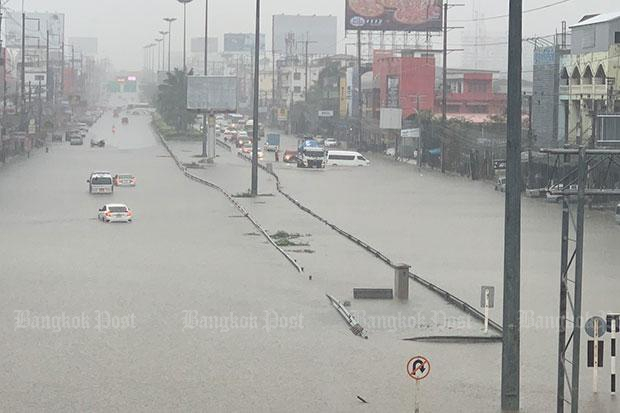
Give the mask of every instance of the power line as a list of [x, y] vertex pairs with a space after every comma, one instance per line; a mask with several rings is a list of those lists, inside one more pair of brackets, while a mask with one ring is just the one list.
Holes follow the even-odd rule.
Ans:
[[[509, 17], [508, 13], [503, 15], [500, 15], [488, 17], [483, 17], [474, 19], [458, 20], [452, 20], [455, 22], [461, 22], [459, 23], [468, 22], [475, 22], [493, 20], [507, 18]], [[523, 11], [523, 14], [526, 14], [556, 6], [562, 4], [572, 1], [573, 0], [559, 0], [559, 1]]]

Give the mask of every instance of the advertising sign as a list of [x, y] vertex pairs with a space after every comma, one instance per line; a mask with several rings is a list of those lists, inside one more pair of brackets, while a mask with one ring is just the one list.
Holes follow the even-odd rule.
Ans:
[[346, 118], [348, 113], [348, 108], [347, 85], [347, 80], [346, 75], [340, 77], [339, 86], [339, 110], [340, 118]]
[[330, 110], [319, 110], [318, 113], [318, 117], [333, 117], [334, 115], [334, 111]]
[[387, 107], [396, 108], [400, 107], [400, 78], [397, 76], [387, 76], [387, 98], [386, 105]]
[[[254, 50], [255, 44], [255, 33], [224, 33], [224, 52], [242, 53], [243, 52], [250, 53]], [[260, 38], [260, 50], [263, 51], [265, 50], [265, 35], [261, 33]]]
[[187, 81], [187, 109], [191, 110], [212, 111], [218, 113], [237, 112], [237, 77], [211, 76], [188, 76]]
[[397, 108], [380, 108], [380, 129], [389, 129], [400, 130], [402, 126], [402, 110]]
[[443, 0], [346, 0], [346, 30], [355, 30], [394, 31], [442, 31], [442, 8]]

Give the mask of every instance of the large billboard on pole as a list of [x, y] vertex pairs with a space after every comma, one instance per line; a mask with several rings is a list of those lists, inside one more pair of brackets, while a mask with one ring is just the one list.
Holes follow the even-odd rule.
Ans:
[[219, 113], [236, 112], [238, 107], [237, 102], [237, 77], [215, 76], [187, 76], [187, 109], [191, 110], [208, 111]]
[[346, 30], [402, 31], [442, 31], [442, 14], [443, 0], [346, 0]]

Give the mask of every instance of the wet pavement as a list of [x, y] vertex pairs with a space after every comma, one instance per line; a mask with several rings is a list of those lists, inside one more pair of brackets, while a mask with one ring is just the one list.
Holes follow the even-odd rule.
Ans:
[[[109, 141], [105, 149], [54, 144], [49, 152], [0, 170], [0, 261], [3, 265], [0, 293], [2, 352], [0, 399], [2, 411], [62, 410], [95, 411], [360, 411], [412, 411], [413, 381], [405, 375], [405, 362], [416, 354], [429, 356], [433, 373], [422, 384], [422, 411], [445, 412], [499, 412], [500, 344], [461, 344], [406, 342], [401, 337], [437, 333], [441, 320], [426, 321], [431, 315], [457, 321], [463, 314], [413, 283], [411, 304], [354, 301], [351, 307], [370, 328], [368, 341], [354, 336], [326, 299], [325, 293], [350, 300], [353, 286], [392, 287], [393, 275], [389, 268], [276, 194], [274, 179], [261, 172], [260, 193], [275, 195], [240, 200], [268, 231], [298, 233], [307, 245], [287, 250], [310, 249], [312, 253], [291, 252], [306, 269], [302, 276], [263, 238], [251, 234], [256, 231], [221, 194], [184, 177], [150, 131], [147, 117], [130, 117], [130, 124], [111, 135], [112, 117], [107, 113], [90, 132]], [[502, 197], [484, 184], [427, 173], [420, 177], [411, 169], [373, 156], [371, 168], [310, 171], [276, 165], [286, 190], [321, 214], [395, 259], [410, 263], [417, 272], [475, 304], [481, 283], [501, 286]], [[525, 200], [523, 306], [542, 314], [555, 314], [559, 255], [559, 208]], [[618, 303], [617, 257], [610, 251], [620, 234], [605, 214], [588, 212], [586, 260], [588, 280], [584, 294], [585, 309], [612, 309]], [[525, 411], [550, 411], [554, 406], [556, 339], [551, 329], [523, 329], [522, 403]], [[219, 149], [218, 165], [198, 172], [236, 194], [249, 189], [249, 163]], [[95, 169], [134, 173], [139, 180], [137, 188], [120, 188], [110, 197], [89, 196], [85, 179]], [[132, 224], [104, 224], [96, 221], [96, 209], [106, 202], [127, 202], [137, 216]], [[590, 393], [586, 371], [581, 384], [585, 411], [618, 411], [618, 402], [610, 403], [605, 384], [595, 399]], [[175, 151], [190, 161], [200, 144], [175, 144]], [[60, 325], [46, 325], [44, 317], [63, 314], [80, 319]], [[480, 323], [473, 321], [464, 329], [449, 330], [479, 332]], [[601, 383], [608, 381], [608, 364], [601, 372]], [[360, 405], [358, 395], [370, 402]], [[491, 317], [501, 320], [499, 309]]]

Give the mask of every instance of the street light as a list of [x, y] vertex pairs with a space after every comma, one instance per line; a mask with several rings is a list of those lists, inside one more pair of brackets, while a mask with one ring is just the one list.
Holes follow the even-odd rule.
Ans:
[[159, 31], [159, 32], [162, 36], [162, 48], [161, 71], [164, 71], [165, 69], [165, 39], [166, 35], [170, 32], [164, 31]]
[[171, 70], [171, 66], [170, 64], [171, 58], [170, 60], [171, 54], [171, 27], [173, 22], [177, 20], [176, 18], [163, 18], [163, 20], [167, 22], [169, 26], [168, 35], [168, 72], [172, 71]]
[[184, 73], [187, 72], [186, 61], [186, 8], [187, 4], [194, 0], [177, 0], [178, 2], [183, 4], [183, 69]]
[[160, 69], [162, 54], [160, 45], [161, 45], [164, 39], [165, 38], [157, 38], [153, 39], [157, 42], [157, 73]]

